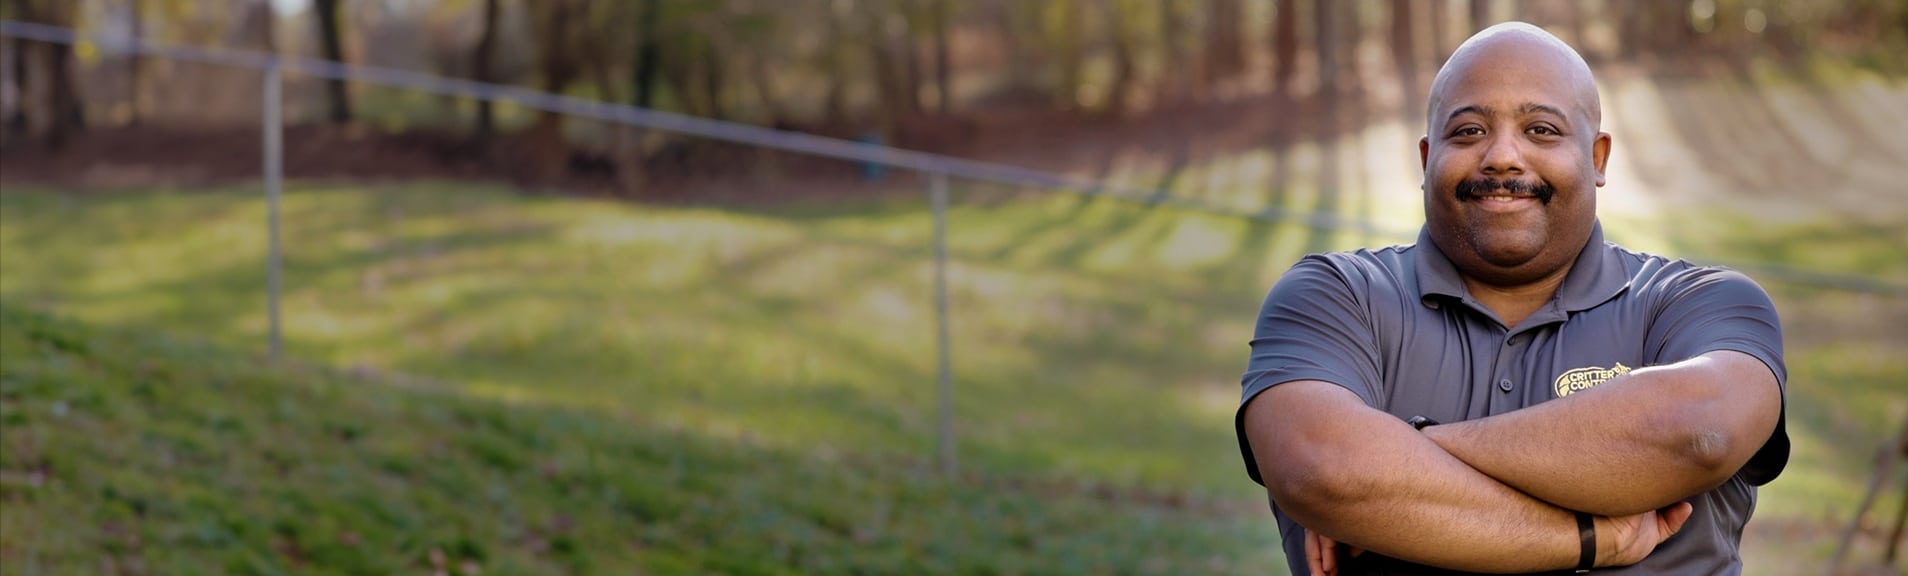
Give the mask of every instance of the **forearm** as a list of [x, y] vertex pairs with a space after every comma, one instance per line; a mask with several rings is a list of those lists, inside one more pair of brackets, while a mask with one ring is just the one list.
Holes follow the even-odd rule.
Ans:
[[1485, 475], [1539, 499], [1569, 509], [1616, 516], [1660, 508], [1717, 486], [1742, 466], [1768, 436], [1780, 411], [1780, 395], [1765, 367], [1761, 374], [1767, 383], [1727, 382], [1732, 378], [1754, 378], [1753, 366], [1732, 364], [1706, 356], [1676, 365], [1640, 370], [1562, 399], [1489, 418], [1428, 428], [1425, 435], [1444, 450]]
[[[1394, 417], [1358, 406], [1361, 410], [1254, 421], [1248, 412], [1247, 426], [1272, 498], [1294, 521], [1340, 541], [1402, 560], [1465, 571], [1511, 573], [1564, 569], [1576, 566], [1581, 552], [1573, 513], [1529, 497], [1467, 466]], [[1275, 390], [1264, 394], [1345, 393], [1341, 390]], [[1326, 418], [1334, 420], [1328, 426], [1305, 420]], [[1328, 383], [1289, 383], [1279, 388], [1310, 384], [1331, 387]]]
[[[1296, 521], [1343, 542], [1395, 558], [1437, 567], [1484, 573], [1522, 573], [1564, 569], [1576, 566], [1581, 552], [1573, 513], [1525, 495], [1472, 469], [1421, 439], [1386, 459], [1397, 464], [1372, 468], [1369, 474], [1349, 483], [1353, 491], [1317, 490], [1311, 498], [1289, 497], [1279, 505]], [[1407, 426], [1402, 432], [1415, 435]]]

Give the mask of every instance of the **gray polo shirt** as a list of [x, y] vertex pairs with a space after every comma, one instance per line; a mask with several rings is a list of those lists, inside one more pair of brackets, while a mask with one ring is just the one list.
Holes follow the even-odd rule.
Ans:
[[[1674, 363], [1712, 351], [1733, 350], [1761, 359], [1786, 388], [1780, 327], [1772, 302], [1758, 285], [1738, 272], [1633, 252], [1604, 241], [1599, 223], [1553, 300], [1513, 329], [1507, 329], [1490, 310], [1470, 297], [1454, 267], [1422, 231], [1416, 245], [1307, 256], [1286, 273], [1270, 292], [1260, 313], [1243, 382], [1242, 405], [1273, 385], [1299, 380], [1319, 380], [1343, 386], [1373, 407], [1404, 419], [1420, 414], [1447, 423], [1505, 413], [1577, 392], [1639, 367]], [[1773, 435], [1745, 467], [1719, 487], [1690, 499], [1695, 511], [1684, 528], [1636, 566], [1597, 571], [1612, 574], [1739, 574], [1739, 536], [1755, 505], [1756, 487], [1775, 479], [1786, 463], [1790, 445], [1780, 419]], [[1457, 574], [1366, 553], [1345, 563], [1345, 574]], [[1303, 529], [1273, 505], [1292, 573], [1304, 575]], [[1253, 481], [1263, 483], [1241, 426], [1238, 440]]]

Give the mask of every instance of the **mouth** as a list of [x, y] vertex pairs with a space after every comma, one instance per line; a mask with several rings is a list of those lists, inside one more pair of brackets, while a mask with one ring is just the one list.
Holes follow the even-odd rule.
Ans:
[[1472, 196], [1469, 202], [1485, 212], [1514, 212], [1536, 207], [1542, 202], [1538, 197], [1527, 195], [1492, 194]]

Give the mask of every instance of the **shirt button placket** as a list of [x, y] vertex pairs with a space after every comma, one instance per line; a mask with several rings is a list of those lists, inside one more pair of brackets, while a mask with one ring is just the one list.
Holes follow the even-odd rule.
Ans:
[[1515, 388], [1515, 384], [1509, 376], [1514, 374], [1519, 362], [1517, 335], [1506, 335], [1500, 346], [1498, 357], [1494, 367], [1495, 384], [1500, 393], [1492, 396], [1493, 413], [1504, 413], [1520, 407], [1511, 393]]

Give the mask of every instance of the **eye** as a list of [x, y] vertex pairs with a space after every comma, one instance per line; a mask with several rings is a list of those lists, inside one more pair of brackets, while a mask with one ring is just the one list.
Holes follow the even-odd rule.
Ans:
[[1479, 127], [1474, 125], [1467, 125], [1456, 130], [1451, 133], [1451, 137], [1471, 137], [1480, 136], [1484, 134], [1483, 130]]
[[1553, 127], [1546, 125], [1536, 125], [1526, 130], [1533, 134], [1543, 136], [1559, 136], [1562, 134]]

